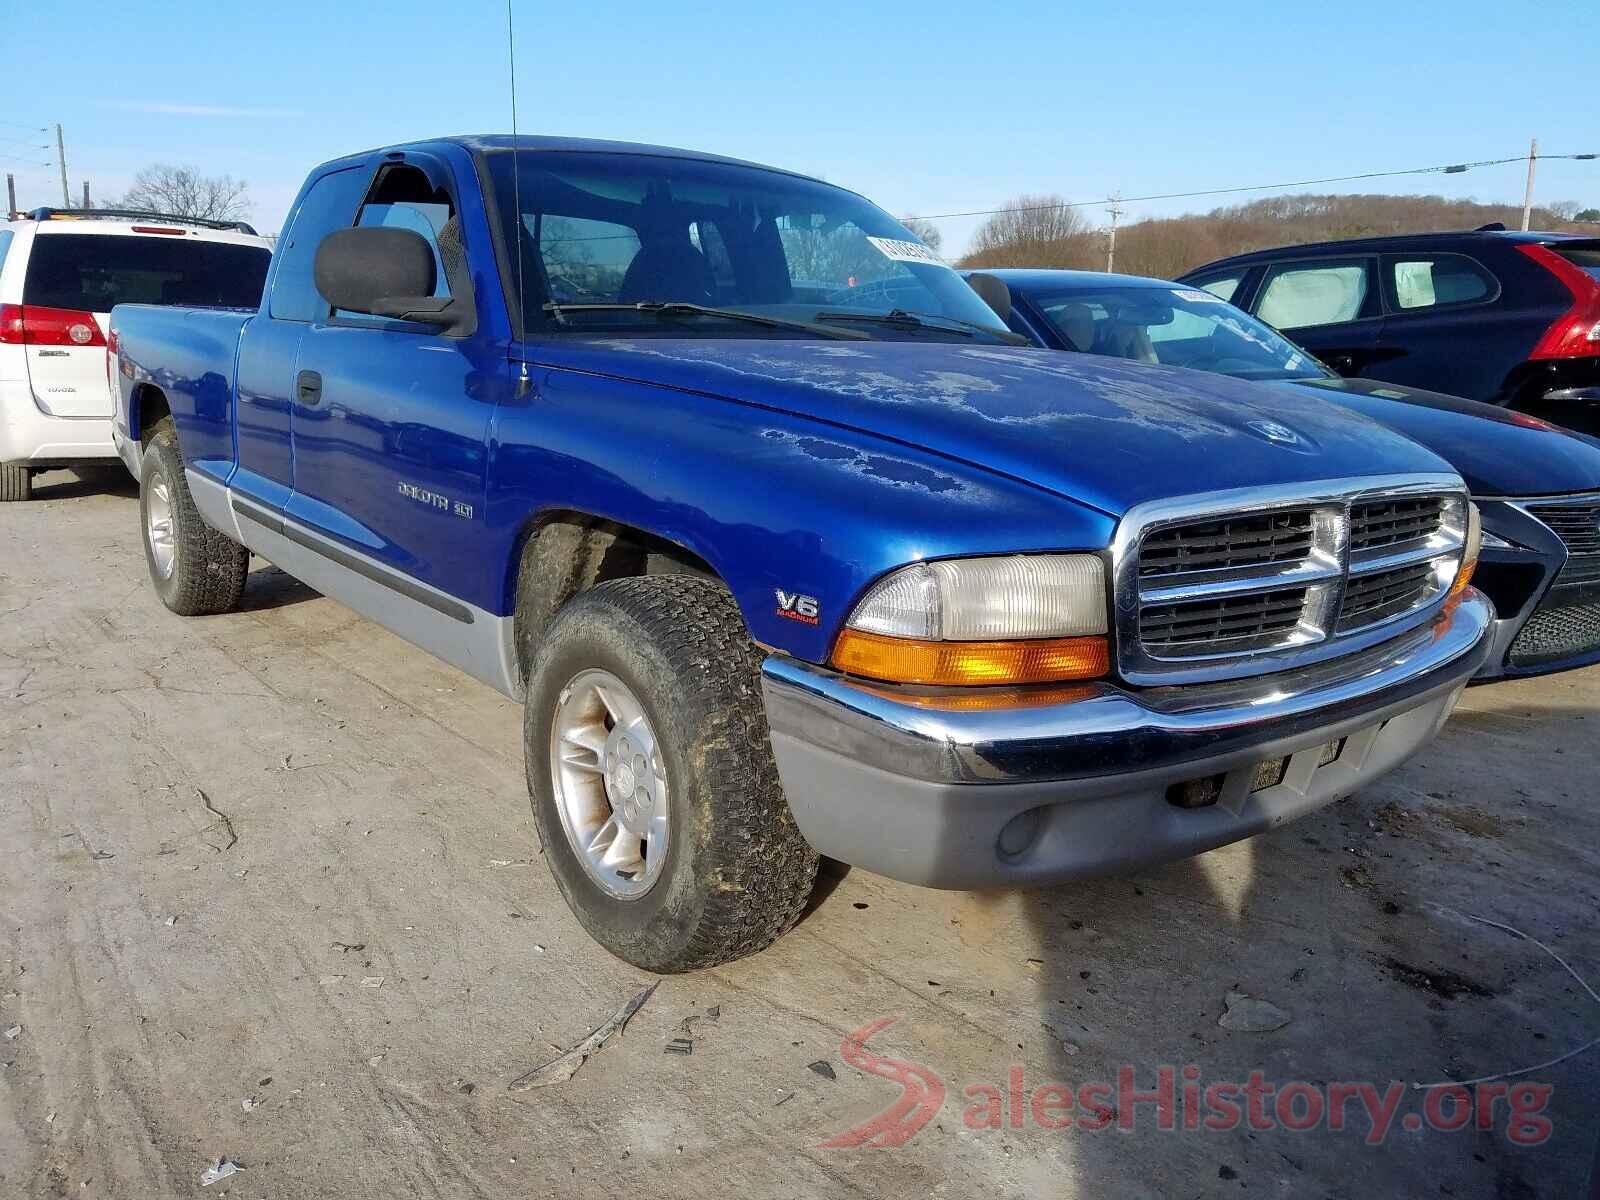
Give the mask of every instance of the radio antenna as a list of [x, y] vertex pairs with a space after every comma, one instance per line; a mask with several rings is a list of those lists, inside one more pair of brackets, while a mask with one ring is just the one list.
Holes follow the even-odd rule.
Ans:
[[[517, 81], [515, 59], [515, 32], [513, 14], [513, 0], [506, 0], [511, 112], [514, 219], [518, 306], [516, 325], [525, 340], [527, 336], [524, 269], [525, 256], [523, 247], [524, 221], [520, 200], [520, 144], [517, 109]], [[522, 367], [523, 378], [527, 376], [527, 367], [525, 362]]]

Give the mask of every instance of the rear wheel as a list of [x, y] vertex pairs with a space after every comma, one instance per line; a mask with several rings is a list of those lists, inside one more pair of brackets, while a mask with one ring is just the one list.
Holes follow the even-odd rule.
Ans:
[[545, 857], [566, 900], [588, 932], [614, 955], [650, 971], [677, 972], [712, 966], [763, 949], [795, 924], [811, 892], [819, 860], [795, 826], [776, 774], [759, 686], [759, 656], [726, 589], [715, 581], [687, 575], [612, 580], [576, 597], [558, 613], [536, 651], [529, 675], [524, 729], [528, 784]]
[[32, 498], [32, 472], [28, 467], [18, 464], [0, 464], [0, 502], [26, 501]]
[[184, 616], [208, 615], [231, 611], [240, 599], [248, 570], [249, 551], [205, 524], [194, 503], [187, 482], [175, 431], [169, 419], [163, 419], [153, 432], [144, 453], [141, 469], [140, 508], [147, 562], [155, 590], [169, 610]]

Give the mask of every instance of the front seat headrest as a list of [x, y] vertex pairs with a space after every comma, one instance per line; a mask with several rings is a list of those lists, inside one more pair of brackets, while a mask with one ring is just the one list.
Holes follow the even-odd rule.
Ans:
[[989, 274], [978, 272], [967, 276], [968, 283], [979, 296], [1000, 318], [1002, 322], [1008, 322], [1012, 311], [1012, 301], [1009, 288], [1003, 280]]

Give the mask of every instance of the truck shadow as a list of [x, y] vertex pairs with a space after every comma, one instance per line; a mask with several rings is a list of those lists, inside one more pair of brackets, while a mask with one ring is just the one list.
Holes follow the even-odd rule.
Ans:
[[120, 463], [110, 463], [105, 466], [94, 466], [65, 470], [44, 471], [34, 476], [32, 494], [34, 501], [66, 500], [98, 495], [116, 496], [137, 501], [139, 493], [138, 485]]
[[242, 597], [235, 611], [242, 612], [261, 612], [284, 608], [319, 598], [322, 594], [272, 564], [264, 563], [250, 572]]

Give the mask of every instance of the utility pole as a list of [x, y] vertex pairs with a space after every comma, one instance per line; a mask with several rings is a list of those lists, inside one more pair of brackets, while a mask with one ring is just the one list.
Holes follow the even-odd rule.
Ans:
[[1538, 143], [1536, 138], [1531, 141], [1529, 156], [1526, 187], [1521, 228], [1524, 232], [1529, 230], [1530, 224], [1537, 157]]
[[82, 207], [85, 211], [91, 209], [90, 188], [89, 180], [85, 180], [83, 184], [83, 196]]
[[7, 177], [7, 187], [8, 203], [7, 212], [8, 220], [14, 220], [17, 215], [16, 191], [14, 175], [8, 172]]
[[1106, 266], [1106, 273], [1114, 272], [1117, 223], [1119, 218], [1123, 211], [1120, 205], [1120, 191], [1112, 199], [1112, 205], [1106, 210], [1110, 216], [1111, 222], [1109, 227]]
[[71, 201], [64, 152], [64, 137], [61, 124], [57, 123], [55, 127], [57, 136], [58, 152], [58, 160], [64, 207], [71, 209]]

